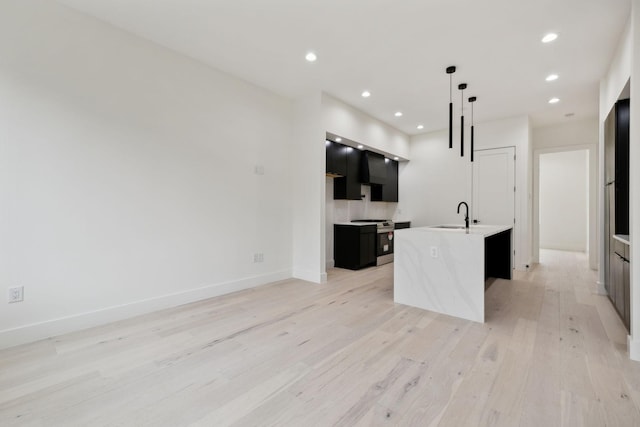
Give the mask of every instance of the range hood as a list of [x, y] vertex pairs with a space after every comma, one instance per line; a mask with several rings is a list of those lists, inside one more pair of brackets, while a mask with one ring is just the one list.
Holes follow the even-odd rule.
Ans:
[[361, 159], [361, 183], [367, 185], [377, 184], [382, 185], [386, 183], [386, 171], [385, 158], [383, 155], [369, 151], [363, 151]]

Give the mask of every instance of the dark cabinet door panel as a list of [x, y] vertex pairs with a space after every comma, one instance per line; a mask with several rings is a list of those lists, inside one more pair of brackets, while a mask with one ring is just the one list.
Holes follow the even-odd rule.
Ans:
[[377, 229], [375, 225], [361, 226], [334, 224], [334, 263], [335, 267], [355, 270], [370, 266], [376, 265], [376, 233]]
[[630, 292], [630, 263], [627, 259], [623, 261], [622, 282], [623, 291], [624, 299], [624, 322], [626, 327], [630, 332], [630, 301], [631, 297]]
[[347, 149], [348, 147], [338, 143], [327, 140], [325, 143], [326, 147], [326, 173], [335, 176], [346, 176], [347, 172]]
[[630, 330], [630, 275], [629, 250], [628, 246], [612, 238], [610, 246], [609, 267], [609, 273], [607, 283], [607, 288], [610, 300], [627, 329]]
[[615, 109], [615, 174], [614, 172], [615, 180], [614, 184], [615, 192], [615, 234], [629, 234], [629, 160], [630, 138], [630, 104], [629, 99], [617, 101]]
[[371, 185], [371, 201], [398, 202], [398, 162], [394, 160], [385, 159], [386, 175], [385, 183], [381, 185]]
[[361, 200], [361, 187], [360, 178], [361, 154], [360, 150], [355, 149], [351, 147], [346, 147], [346, 176], [334, 179], [334, 199]]

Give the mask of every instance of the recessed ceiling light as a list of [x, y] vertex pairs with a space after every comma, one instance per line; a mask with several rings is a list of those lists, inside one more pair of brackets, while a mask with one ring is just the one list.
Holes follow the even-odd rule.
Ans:
[[337, 137], [335, 138], [336, 142], [341, 142], [342, 140], [342, 138], [341, 137]]
[[395, 156], [394, 159], [394, 160], [398, 161], [396, 160], [399, 160], [399, 157]]
[[553, 104], [555, 104], [559, 102], [560, 100], [559, 98], [555, 97], [550, 99], [549, 99], [548, 103]]
[[395, 113], [396, 118], [397, 117], [401, 117], [403, 114], [403, 113], [399, 111]]
[[315, 53], [313, 52], [308, 52], [305, 57], [305, 59], [309, 62], [313, 62], [317, 60], [317, 57]]
[[417, 126], [417, 129], [422, 129], [425, 127], [421, 124]]
[[364, 147], [362, 144], [359, 144], [357, 147], [357, 148], [362, 150]]
[[547, 34], [540, 40], [544, 43], [548, 43], [553, 41], [557, 39], [558, 35], [554, 33], [549, 33]]
[[559, 76], [556, 74], [551, 74], [547, 76], [545, 80], [548, 81], [548, 82], [557, 80]]
[[363, 98], [367, 98], [371, 96], [371, 93], [370, 92], [365, 90], [366, 91], [363, 91], [361, 95]]

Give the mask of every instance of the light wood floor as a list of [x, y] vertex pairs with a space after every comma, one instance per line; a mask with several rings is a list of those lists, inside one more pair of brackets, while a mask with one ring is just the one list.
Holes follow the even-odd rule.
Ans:
[[267, 425], [290, 426], [329, 425], [352, 426], [388, 425], [427, 426], [501, 425], [506, 426], [640, 426], [640, 363], [629, 361], [626, 349], [626, 332], [606, 297], [594, 295], [596, 274], [588, 269], [585, 255], [547, 250], [540, 264], [529, 273], [519, 273], [513, 282], [498, 280], [487, 290], [487, 323], [479, 324], [392, 303], [392, 264], [357, 272], [336, 269], [329, 272], [329, 284], [319, 285], [290, 280], [31, 344], [0, 351], [0, 426], [92, 426]]

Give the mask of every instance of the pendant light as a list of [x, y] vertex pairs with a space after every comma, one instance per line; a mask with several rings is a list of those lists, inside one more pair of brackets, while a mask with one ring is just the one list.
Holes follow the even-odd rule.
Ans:
[[452, 75], [456, 70], [456, 66], [450, 66], [446, 68], [446, 72], [450, 77], [450, 92], [449, 115], [449, 149], [453, 148], [453, 113], [452, 90]]
[[474, 109], [473, 105], [474, 103], [477, 99], [477, 97], [473, 96], [468, 99], [468, 100], [471, 105], [471, 130], [470, 151], [470, 161], [473, 162], [474, 160]]
[[462, 83], [458, 85], [458, 88], [461, 92], [461, 141], [460, 139], [461, 144], [460, 153], [461, 157], [464, 157], [464, 91], [467, 87], [467, 83]]

